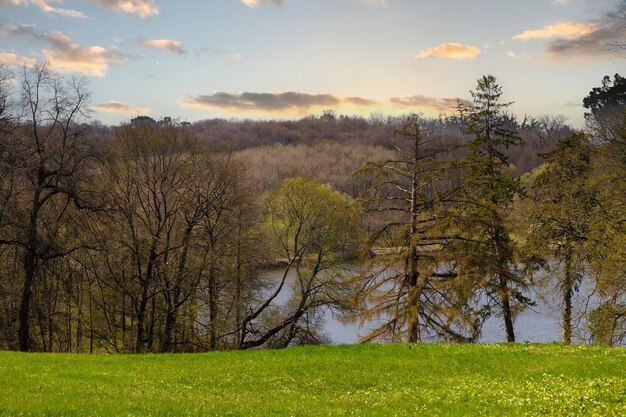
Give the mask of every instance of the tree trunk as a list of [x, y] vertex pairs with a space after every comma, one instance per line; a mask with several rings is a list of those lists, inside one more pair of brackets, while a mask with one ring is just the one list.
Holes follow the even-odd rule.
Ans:
[[[242, 304], [241, 300], [242, 284], [242, 259], [241, 255], [242, 235], [242, 231], [241, 218], [239, 218], [237, 233], [238, 233], [237, 237], [236, 264], [235, 291], [235, 297], [234, 301], [235, 305], [235, 327], [239, 328], [241, 326], [242, 316]], [[240, 334], [238, 331], [238, 337]]]
[[408, 343], [416, 343], [419, 339], [419, 307], [421, 292], [421, 290], [418, 286], [419, 271], [417, 269], [417, 253], [415, 248], [412, 248], [409, 256], [408, 275], [409, 296], [408, 333]]
[[135, 346], [135, 353], [141, 353], [144, 349], [146, 340], [145, 333], [145, 327], [147, 306], [149, 299], [148, 291], [150, 283], [151, 283], [156, 259], [159, 257], [156, 251], [156, 242], [158, 239], [158, 235], [153, 242], [150, 251], [150, 255], [146, 269], [145, 277], [142, 279], [140, 278], [142, 288], [142, 292], [139, 307], [137, 311], [137, 338]]
[[154, 333], [156, 322], [156, 299], [152, 293], [151, 297], [151, 302], [150, 319], [146, 341], [146, 346], [148, 351], [151, 352], [153, 351]]
[[176, 323], [177, 319], [176, 309], [170, 306], [169, 306], [166, 314], [164, 332], [162, 341], [161, 352], [164, 353], [172, 351], [173, 342], [172, 337], [173, 329]]
[[83, 288], [83, 280], [81, 276], [81, 281], [78, 287], [77, 292], [77, 301], [78, 309], [77, 313], [76, 334], [76, 353], [82, 353], [82, 347], [83, 331], [82, 327], [83, 325], [82, 321], [83, 311], [83, 305], [82, 307], [83, 302], [82, 298]]
[[215, 273], [212, 265], [209, 270], [209, 280], [208, 284], [209, 288], [209, 337], [210, 348], [213, 350], [216, 349], [217, 345], [217, 293]]
[[20, 351], [26, 351], [30, 350], [29, 323], [30, 301], [32, 296], [32, 288], [37, 262], [35, 251], [29, 248], [26, 252], [24, 258], [24, 265], [25, 279], [22, 294], [19, 315], [19, 328], [18, 332], [19, 340], [19, 345]]
[[562, 287], [563, 297], [563, 342], [567, 344], [571, 344], [572, 334], [572, 309], [573, 287], [574, 282], [571, 253], [568, 251], [565, 256], [565, 274]]
[[418, 129], [414, 135], [413, 154], [413, 169], [411, 185], [411, 205], [410, 209], [411, 223], [409, 241], [409, 252], [407, 262], [407, 283], [409, 287], [408, 338], [408, 343], [416, 343], [419, 339], [419, 317], [421, 290], [418, 286], [418, 279], [420, 274], [418, 268], [418, 254], [415, 240], [418, 236], [417, 219], [419, 212], [417, 197], [419, 185], [418, 173], [414, 167], [418, 167], [421, 137]]
[[510, 302], [510, 298], [508, 290], [508, 282], [506, 278], [500, 275], [500, 286], [503, 315], [507, 339], [507, 342], [515, 342], [515, 336], [514, 331], [512, 310]]
[[[173, 344], [173, 332], [177, 322], [178, 314], [178, 310], [182, 304], [180, 299], [186, 264], [188, 253], [189, 244], [193, 228], [190, 224], [186, 229], [184, 234], [181, 254], [176, 273], [175, 283], [173, 288], [169, 288], [169, 283], [166, 285], [165, 294], [167, 309], [165, 324], [162, 340], [161, 349], [162, 352], [171, 352]], [[173, 291], [173, 297], [169, 294]]]
[[143, 281], [142, 286], [142, 293], [139, 307], [137, 313], [137, 329], [135, 349], [135, 353], [141, 353], [144, 349], [144, 345], [145, 317], [147, 308], [148, 296], [148, 283]]

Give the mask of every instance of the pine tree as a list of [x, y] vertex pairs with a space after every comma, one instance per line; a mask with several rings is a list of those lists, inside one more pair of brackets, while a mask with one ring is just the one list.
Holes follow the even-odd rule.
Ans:
[[370, 163], [360, 172], [370, 178], [371, 186], [360, 198], [371, 230], [368, 245], [368, 254], [377, 254], [359, 278], [361, 302], [367, 308], [361, 318], [365, 321], [374, 321], [378, 324], [365, 339], [404, 340], [412, 343], [430, 337], [456, 341], [472, 341], [478, 337], [479, 322], [468, 305], [465, 292], [450, 264], [441, 259], [442, 250], [448, 239], [442, 226], [449, 200], [455, 195], [457, 186], [454, 176], [454, 165], [448, 156], [449, 150], [416, 114], [406, 119], [395, 135], [396, 158], [378, 163]]
[[507, 219], [508, 211], [515, 197], [521, 194], [522, 190], [519, 181], [506, 173], [510, 163], [505, 152], [509, 147], [521, 144], [515, 119], [505, 111], [512, 103], [501, 103], [502, 90], [493, 75], [487, 75], [479, 79], [476, 90], [471, 92], [473, 103], [469, 105], [459, 105], [459, 119], [465, 131], [471, 138], [467, 144], [467, 154], [463, 159], [464, 171], [462, 175], [463, 192], [451, 213], [450, 226], [456, 230], [455, 240], [447, 249], [453, 252], [451, 256], [456, 262], [460, 275], [472, 281], [485, 311], [489, 314], [496, 308], [496, 313], [502, 315], [508, 342], [515, 342], [515, 336], [513, 324], [516, 307], [522, 308], [531, 301], [522, 295], [527, 285], [516, 260], [517, 243], [511, 237], [510, 223]]
[[589, 223], [596, 204], [596, 193], [589, 183], [592, 168], [591, 161], [593, 149], [587, 136], [579, 133], [560, 140], [554, 150], [541, 155], [545, 161], [532, 183], [532, 201], [527, 208], [526, 215], [529, 222], [527, 245], [533, 252], [543, 257], [549, 257], [548, 264], [553, 266], [549, 269], [561, 272], [556, 280], [562, 293], [562, 315], [563, 341], [569, 344], [572, 340], [572, 300], [579, 287], [584, 275], [588, 256], [585, 246], [589, 236]]

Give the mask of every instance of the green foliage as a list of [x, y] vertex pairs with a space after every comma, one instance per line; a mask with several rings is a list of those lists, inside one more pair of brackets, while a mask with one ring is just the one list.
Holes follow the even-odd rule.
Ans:
[[272, 232], [282, 257], [287, 261], [313, 253], [328, 258], [336, 258], [347, 254], [348, 249], [353, 249], [357, 235], [355, 216], [352, 207], [353, 203], [349, 196], [336, 192], [328, 185], [321, 184], [309, 179], [300, 177], [285, 179], [276, 189], [265, 192], [261, 197], [265, 218], [265, 224]]
[[459, 116], [464, 126], [466, 134], [472, 137], [468, 144], [468, 155], [466, 159], [466, 173], [464, 177], [466, 189], [481, 197], [485, 201], [497, 206], [502, 206], [510, 203], [515, 195], [520, 193], [521, 189], [518, 182], [503, 171], [510, 165], [505, 150], [512, 146], [520, 145], [521, 141], [514, 118], [507, 114], [506, 109], [513, 103], [501, 103], [502, 88], [497, 82], [495, 76], [487, 75], [478, 80], [476, 91], [472, 91], [473, 105], [459, 107]]
[[600, 122], [603, 118], [610, 117], [612, 113], [626, 106], [626, 79], [618, 74], [615, 74], [613, 80], [607, 75], [603, 78], [601, 87], [594, 87], [590, 92], [588, 96], [583, 99], [583, 107], [591, 112], [584, 115], [588, 120], [592, 118]]
[[504, 150], [521, 142], [514, 119], [504, 111], [512, 103], [500, 103], [502, 89], [491, 74], [479, 79], [476, 90], [472, 92], [473, 102], [471, 106], [460, 105], [458, 118], [471, 138], [467, 145], [468, 154], [462, 161], [464, 168], [461, 178], [463, 183], [462, 194], [450, 212], [450, 222], [456, 233], [455, 239], [448, 247], [451, 262], [455, 262], [461, 275], [468, 281], [473, 281], [473, 288], [478, 293], [486, 293], [488, 299], [493, 301], [484, 306], [485, 313], [490, 314], [494, 306], [504, 319], [508, 341], [514, 341], [513, 318], [515, 312], [530, 302], [521, 292], [528, 286], [525, 277], [519, 272], [518, 246], [511, 236], [512, 229], [508, 217], [513, 198], [523, 192], [519, 180], [506, 173], [509, 163]]
[[0, 353], [0, 415], [70, 416], [75, 415], [106, 416], [132, 415], [155, 416], [230, 415], [234, 416], [299, 415], [383, 415], [464, 416], [471, 415], [526, 416], [620, 416], [626, 414], [626, 378], [623, 371], [626, 366], [626, 350], [619, 348], [549, 345], [477, 345], [424, 344], [420, 345], [369, 345], [295, 348], [277, 351], [222, 352], [182, 355], [122, 355], [104, 356]]
[[591, 160], [594, 151], [588, 137], [583, 132], [559, 140], [553, 151], [541, 155], [546, 162], [531, 184], [531, 200], [523, 206], [524, 222], [527, 226], [526, 241], [526, 251], [543, 260], [545, 268], [555, 275], [553, 282], [557, 283], [563, 297], [563, 317], [562, 324], [564, 331], [563, 340], [570, 343], [572, 334], [572, 296], [577, 292], [586, 269], [589, 256], [586, 246], [590, 231], [590, 217], [597, 205], [596, 190], [589, 184], [592, 168]]
[[[614, 306], [626, 304], [626, 220], [626, 162], [626, 111], [618, 119], [614, 119], [610, 129], [604, 130], [604, 141], [597, 149], [593, 162], [593, 174], [590, 181], [590, 187], [596, 191], [597, 204], [590, 216], [589, 222], [590, 226], [589, 238], [586, 243], [587, 250], [590, 256], [589, 261], [591, 269], [596, 277], [598, 293], [602, 300]], [[624, 332], [618, 332], [610, 343], [623, 343], [625, 336]]]
[[[293, 344], [317, 344], [324, 340], [317, 328], [320, 311], [324, 309], [346, 310], [350, 308], [348, 300], [352, 291], [347, 282], [348, 269], [344, 266], [346, 258], [353, 252], [358, 238], [358, 228], [351, 199], [347, 196], [332, 190], [330, 186], [302, 178], [290, 178], [283, 181], [277, 189], [265, 192], [261, 197], [266, 227], [275, 247], [276, 259], [283, 263], [285, 267], [281, 280], [258, 308], [250, 313], [243, 321], [240, 348], [258, 347], [267, 344], [274, 347], [283, 347]], [[287, 277], [291, 271], [295, 272], [295, 278], [291, 284], [290, 300], [278, 310], [272, 308], [273, 303], [287, 281]], [[264, 322], [262, 326], [254, 325], [257, 318]]]
[[598, 344], [613, 345], [621, 340], [626, 334], [626, 304], [617, 304], [605, 302], [590, 312], [589, 317], [589, 326], [594, 343]]

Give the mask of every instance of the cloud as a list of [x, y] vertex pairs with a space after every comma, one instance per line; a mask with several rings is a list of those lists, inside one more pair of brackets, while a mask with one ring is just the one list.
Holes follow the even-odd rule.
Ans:
[[466, 45], [458, 43], [445, 43], [420, 52], [416, 57], [416, 59], [436, 58], [453, 59], [468, 59], [473, 58], [481, 54], [480, 49], [474, 46]]
[[167, 39], [153, 39], [149, 40], [139, 40], [140, 45], [159, 49], [163, 49], [171, 52], [176, 54], [183, 55], [187, 53], [187, 52], [182, 45], [181, 42], [176, 41]]
[[543, 28], [531, 30], [527, 30], [513, 37], [512, 39], [526, 41], [532, 39], [548, 39], [552, 38], [567, 39], [576, 39], [589, 34], [597, 30], [597, 25], [593, 23], [560, 22], [557, 22], [543, 27]]
[[8, 52], [0, 52], [0, 63], [10, 65], [22, 66], [26, 66], [30, 67], [35, 65], [36, 61], [35, 59], [23, 56]]
[[330, 94], [311, 94], [296, 92], [268, 93], [262, 93], [246, 92], [234, 94], [223, 92], [219, 92], [211, 95], [199, 95], [181, 100], [181, 104], [188, 107], [198, 107], [231, 110], [242, 110], [268, 112], [279, 112], [291, 110], [302, 112], [306, 111], [314, 107], [330, 107], [339, 105], [343, 99]]
[[353, 105], [360, 106], [372, 106], [380, 103], [377, 101], [359, 97], [348, 97], [342, 100], [345, 102]]
[[[39, 8], [46, 13], [51, 13], [68, 17], [77, 18], [86, 18], [86, 15], [79, 11], [70, 9], [57, 8], [49, 5], [45, 0], [0, 0], [0, 4], [12, 6], [25, 6], [30, 4], [34, 5]], [[52, 0], [57, 2], [62, 3], [62, 0]]]
[[110, 102], [96, 104], [92, 106], [93, 109], [102, 112], [122, 114], [126, 116], [134, 116], [142, 114], [144, 115], [149, 113], [150, 109], [147, 108], [135, 107], [123, 102], [113, 101], [108, 101]]
[[310, 94], [298, 92], [270, 93], [257, 93], [245, 92], [234, 94], [221, 92], [210, 95], [198, 95], [186, 98], [179, 101], [182, 106], [212, 109], [226, 112], [273, 113], [294, 113], [303, 114], [317, 108], [363, 107], [384, 106], [390, 106], [402, 109], [432, 109], [438, 111], [444, 111], [456, 108], [459, 101], [465, 104], [470, 104], [466, 100], [455, 98], [436, 98], [419, 95], [404, 98], [394, 97], [384, 101], [378, 101], [361, 97], [345, 97], [329, 94]]
[[545, 56], [554, 61], [559, 61], [575, 59], [582, 59], [605, 58], [612, 56], [615, 50], [626, 44], [626, 1], [622, 0], [615, 11], [607, 14], [597, 20], [579, 23], [565, 22], [560, 22], [546, 26], [540, 29], [527, 31], [515, 36], [514, 39], [525, 40], [538, 38], [548, 40], [545, 46]]
[[586, 35], [573, 39], [556, 39], [549, 42], [546, 47], [545, 53], [548, 58], [555, 60], [563, 60], [575, 58], [605, 58], [612, 55], [611, 48], [615, 41], [626, 34], [626, 30], [622, 27], [604, 26]]
[[552, 3], [555, 4], [563, 6], [568, 4], [571, 1], [569, 0], [551, 0]]
[[251, 7], [255, 7], [260, 5], [269, 4], [278, 5], [282, 5], [287, 1], [285, 0], [241, 0], [245, 5]]
[[71, 37], [61, 32], [42, 33], [38, 31], [34, 25], [19, 25], [10, 23], [4, 26], [4, 36], [20, 36], [30, 38], [48, 44], [49, 47], [42, 49], [43, 56], [49, 63], [52, 69], [81, 73], [94, 76], [101, 77], [105, 75], [108, 68], [109, 64], [122, 62], [126, 60], [126, 56], [116, 51], [107, 49], [100, 46], [92, 46], [84, 47], [73, 41]]
[[459, 103], [470, 105], [469, 101], [458, 98], [437, 98], [420, 95], [416, 95], [414, 96], [401, 98], [397, 97], [391, 97], [388, 101], [396, 107], [409, 108], [428, 108], [440, 111], [455, 109]]
[[155, 5], [153, 0], [93, 0], [95, 3], [110, 9], [115, 9], [120, 10], [126, 13], [134, 14], [142, 18], [149, 18], [159, 14], [159, 10]]

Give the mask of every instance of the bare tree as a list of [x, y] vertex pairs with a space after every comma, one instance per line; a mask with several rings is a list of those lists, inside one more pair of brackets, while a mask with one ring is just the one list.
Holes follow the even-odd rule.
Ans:
[[3, 179], [3, 194], [10, 203], [4, 205], [3, 219], [5, 232], [0, 243], [18, 247], [22, 254], [22, 287], [19, 314], [19, 349], [25, 351], [31, 348], [30, 330], [31, 302], [34, 287], [44, 265], [48, 262], [66, 256], [80, 247], [72, 242], [71, 234], [66, 226], [72, 206], [84, 206], [86, 197], [83, 172], [92, 154], [85, 141], [85, 128], [78, 122], [87, 115], [86, 106], [89, 96], [85, 88], [85, 82], [79, 79], [64, 80], [50, 71], [46, 63], [23, 70], [21, 82], [19, 125], [3, 136], [3, 162], [12, 165], [11, 177]]

